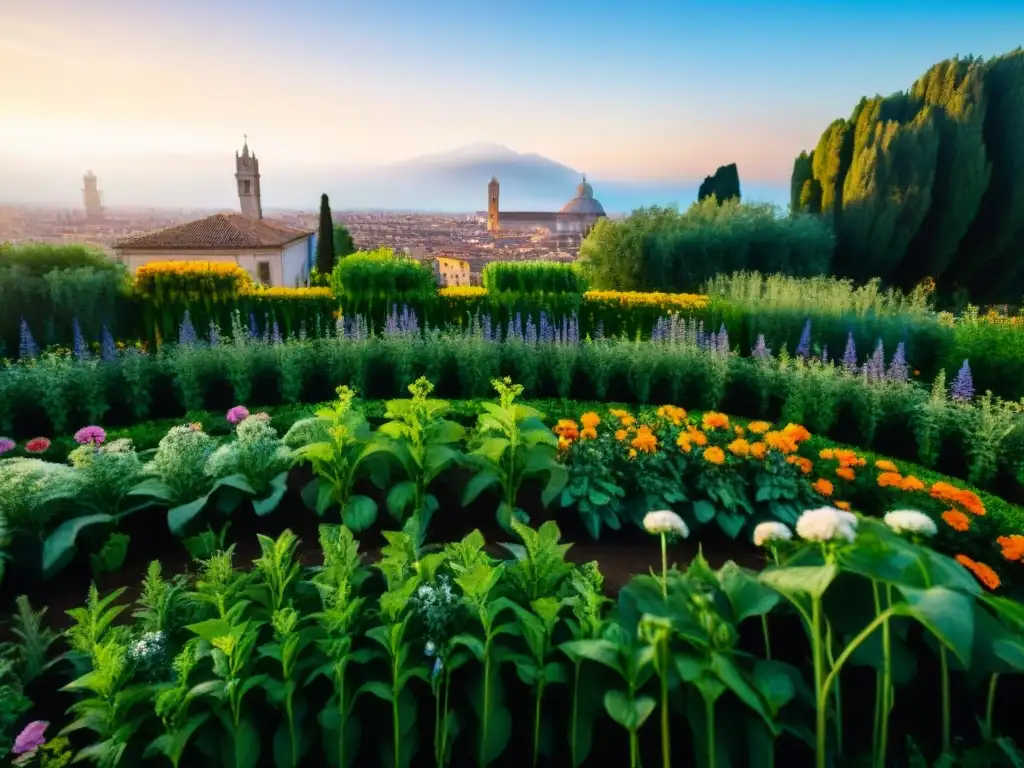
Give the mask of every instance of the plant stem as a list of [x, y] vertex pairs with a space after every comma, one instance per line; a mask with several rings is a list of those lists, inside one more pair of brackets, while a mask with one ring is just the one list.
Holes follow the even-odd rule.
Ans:
[[661, 735], [663, 768], [671, 768], [669, 718], [668, 673], [668, 638], [661, 639], [659, 651], [662, 657], [661, 664], [660, 684], [661, 690]]
[[398, 688], [397, 682], [399, 678], [398, 659], [398, 655], [394, 655], [392, 663], [393, 684], [392, 691], [393, 733], [394, 759], [395, 759], [395, 768], [401, 768], [400, 753], [400, 740], [401, 732], [400, 728], [399, 697], [400, 692]]
[[435, 713], [434, 736], [435, 763], [440, 767], [441, 761], [439, 756], [440, 734], [440, 721], [441, 717], [440, 712], [440, 690], [438, 689], [435, 693]]
[[581, 663], [578, 659], [574, 666], [574, 676], [571, 718], [570, 747], [571, 761], [571, 768], [577, 768], [578, 764], [577, 759], [577, 738], [578, 716], [578, 699]]
[[950, 701], [949, 678], [947, 652], [945, 646], [940, 644], [940, 657], [942, 704], [942, 745], [944, 754], [950, 752]]
[[288, 719], [288, 725], [290, 744], [291, 748], [292, 768], [298, 765], [298, 747], [296, 738], [294, 713], [292, 697], [292, 693], [290, 691], [286, 698], [286, 715]]
[[487, 765], [485, 758], [489, 723], [490, 693], [490, 638], [485, 642], [483, 696], [483, 705], [480, 748], [479, 764], [481, 768]]
[[771, 659], [771, 649], [769, 631], [768, 627], [767, 614], [761, 614], [761, 620], [766, 659], [770, 661]]
[[824, 673], [823, 668], [823, 650], [821, 646], [821, 599], [817, 597], [812, 597], [812, 623], [811, 634], [815, 687], [816, 719], [816, 768], [826, 768], [826, 715], [827, 699], [823, 682]]
[[705, 697], [706, 721], [706, 725], [708, 745], [707, 762], [708, 768], [715, 768], [717, 755], [716, 752], [714, 702], [712, 699]]
[[[891, 627], [890, 622], [887, 617], [882, 626], [883, 632], [883, 666], [881, 727], [879, 745], [879, 768], [885, 768], [887, 753], [889, 719], [892, 708], [892, 669], [891, 646]], [[891, 607], [891, 586], [887, 586], [887, 608]]]
[[536, 768], [539, 756], [539, 743], [541, 722], [542, 700], [544, 685], [540, 683], [536, 694], [535, 701], [533, 744], [532, 765]]
[[339, 732], [338, 736], [339, 742], [339, 764], [340, 768], [346, 768], [345, 731], [346, 722], [345, 711], [345, 686], [344, 665], [342, 665], [339, 670], [337, 675], [338, 679], [338, 698], [339, 720]]
[[444, 683], [445, 687], [443, 710], [443, 721], [441, 737], [441, 743], [440, 760], [439, 765], [443, 765], [445, 761], [447, 752], [447, 727], [449, 708], [450, 676], [450, 672], [446, 671]]
[[[876, 689], [874, 719], [873, 721], [872, 756], [873, 765], [877, 768], [879, 764], [879, 753], [881, 721], [883, 716], [885, 694], [883, 690], [883, 670], [876, 670]], [[881, 605], [878, 585], [878, 581], [872, 580], [872, 590], [876, 617], [881, 611]]]
[[660, 534], [661, 543], [662, 576], [662, 586], [663, 600], [667, 601], [667, 553], [666, 534], [664, 533]]
[[993, 719], [997, 685], [999, 676], [999, 672], [991, 675], [987, 697], [984, 724], [984, 737], [986, 741], [991, 741], [993, 737]]
[[638, 745], [637, 732], [631, 728], [630, 733], [630, 768], [638, 768]]

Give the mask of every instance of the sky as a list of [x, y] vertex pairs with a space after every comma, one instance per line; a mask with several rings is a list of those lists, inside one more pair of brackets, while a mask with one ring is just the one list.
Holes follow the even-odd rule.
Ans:
[[[624, 0], [514, 0], [495, 3], [439, 0], [0, 0], [0, 201], [78, 202], [81, 172], [96, 169], [110, 204], [233, 201], [231, 157], [245, 133], [261, 160], [265, 206], [316, 195], [298, 187], [327, 167], [338, 175], [477, 142], [498, 142], [521, 152], [539, 153], [608, 183], [662, 186], [698, 180], [721, 164], [737, 162], [744, 183], [785, 191], [795, 154], [814, 145], [829, 121], [848, 114], [860, 96], [904, 90], [933, 63], [955, 54], [997, 55], [1024, 43], [1024, 3], [1019, 0]], [[111, 185], [121, 175], [128, 187]]]

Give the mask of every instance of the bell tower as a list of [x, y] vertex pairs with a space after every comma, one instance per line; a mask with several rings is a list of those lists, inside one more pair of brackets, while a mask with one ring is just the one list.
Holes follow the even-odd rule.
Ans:
[[496, 177], [493, 176], [488, 185], [488, 204], [487, 231], [492, 232], [496, 232], [500, 230], [499, 221], [499, 183]]
[[238, 192], [241, 214], [254, 219], [262, 219], [262, 213], [260, 191], [260, 177], [258, 160], [254, 154], [250, 154], [246, 135], [241, 155], [236, 152], [236, 171], [235, 175]]

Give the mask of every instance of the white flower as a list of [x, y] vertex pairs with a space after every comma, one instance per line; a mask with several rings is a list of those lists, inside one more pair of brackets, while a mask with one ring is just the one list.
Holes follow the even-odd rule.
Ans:
[[650, 534], [666, 534], [686, 538], [689, 533], [688, 527], [679, 515], [669, 510], [647, 512], [643, 520], [643, 527]]
[[436, 652], [436, 645], [432, 641], [428, 641], [425, 645], [424, 651], [425, 655], [430, 656], [434, 656]]
[[753, 534], [753, 542], [756, 546], [760, 547], [772, 541], [792, 539], [793, 533], [791, 529], [783, 523], [775, 521], [769, 521], [758, 524], [755, 528]]
[[913, 510], [897, 510], [886, 513], [883, 519], [884, 523], [895, 532], [901, 534], [912, 534], [929, 537], [937, 534], [937, 526], [933, 519], [921, 512]]
[[129, 657], [138, 662], [146, 661], [161, 654], [164, 649], [165, 637], [163, 632], [147, 632], [131, 646], [129, 650]]
[[851, 542], [856, 538], [857, 518], [851, 513], [829, 507], [824, 507], [817, 509], [805, 511], [798, 520], [796, 526], [796, 533], [805, 540], [825, 542], [838, 538]]

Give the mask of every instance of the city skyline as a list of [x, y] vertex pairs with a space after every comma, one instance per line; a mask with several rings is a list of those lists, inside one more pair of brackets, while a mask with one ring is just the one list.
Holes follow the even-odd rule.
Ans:
[[918, 0], [848, 3], [805, 2], [641, 3], [572, 0], [553, 6], [532, 1], [491, 8], [453, 0], [425, 4], [380, 0], [374, 4], [221, 0], [214, 11], [198, 0], [168, 4], [96, 0], [84, 7], [71, 0], [7, 0], [0, 11], [0, 73], [0, 200], [41, 202], [49, 191], [55, 203], [74, 195], [85, 169], [97, 172], [109, 203], [230, 205], [234, 187], [218, 180], [245, 132], [264, 163], [266, 205], [288, 207], [362, 170], [478, 142], [496, 142], [583, 170], [597, 183], [682, 191], [726, 162], [737, 162], [744, 189], [765, 190], [761, 197], [780, 203], [797, 152], [812, 148], [829, 121], [848, 114], [859, 97], [905, 89], [933, 63], [956, 54], [996, 55], [1020, 44], [1012, 30], [1024, 28], [1024, 5], [1003, 0], [936, 5]]

